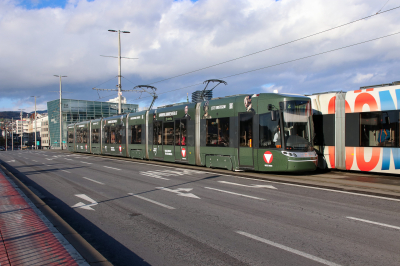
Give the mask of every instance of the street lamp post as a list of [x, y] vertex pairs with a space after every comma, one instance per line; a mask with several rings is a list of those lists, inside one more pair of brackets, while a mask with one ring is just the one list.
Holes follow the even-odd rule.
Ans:
[[13, 116], [12, 118], [11, 128], [12, 138], [11, 137], [12, 145], [12, 152], [14, 150], [13, 145], [14, 147], [13, 142], [13, 128], [14, 130], [13, 123]]
[[128, 31], [123, 31], [117, 30], [119, 31], [113, 30], [109, 30], [107, 31], [114, 32], [118, 32], [118, 114], [121, 114], [121, 99], [122, 93], [121, 88], [122, 90], [121, 81], [121, 42], [120, 33], [131, 33]]
[[22, 151], [23, 139], [23, 122], [22, 111], [26, 109], [17, 109], [21, 111], [20, 115], [21, 121], [21, 142], [20, 147]]
[[60, 122], [59, 120], [60, 124], [60, 147], [61, 151], [63, 149], [62, 144], [62, 77], [66, 77], [68, 76], [55, 75], [53, 76], [59, 77], [60, 83], [60, 99], [59, 106], [60, 118], [59, 116]]
[[36, 105], [36, 98], [41, 96], [31, 96], [29, 97], [34, 97], [35, 101], [35, 151], [37, 148], [37, 120]]
[[6, 145], [5, 150], [8, 151], [8, 147], [7, 138], [8, 138], [7, 133], [7, 125], [5, 128], [5, 145], [6, 143], [5, 147]]

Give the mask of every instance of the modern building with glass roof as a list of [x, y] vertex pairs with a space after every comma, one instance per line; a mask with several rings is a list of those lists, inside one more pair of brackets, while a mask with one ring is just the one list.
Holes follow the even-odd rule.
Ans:
[[[110, 102], [103, 102], [67, 99], [62, 99], [62, 139], [61, 143], [65, 145], [67, 138], [67, 125], [69, 124], [105, 117], [113, 116], [118, 114], [118, 103]], [[59, 99], [47, 102], [47, 107], [49, 119], [49, 126], [50, 144], [51, 148], [60, 148], [60, 126]], [[137, 112], [139, 108], [138, 104], [121, 104], [122, 114]]]

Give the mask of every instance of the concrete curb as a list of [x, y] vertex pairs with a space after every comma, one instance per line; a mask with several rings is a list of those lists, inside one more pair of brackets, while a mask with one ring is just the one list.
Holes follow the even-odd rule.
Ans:
[[97, 266], [112, 266], [112, 264], [102, 255], [95, 249], [79, 234], [54, 211], [24, 184], [7, 169], [5, 167], [3, 164], [0, 164], [1, 168], [4, 172], [32, 202], [45, 216], [53, 225], [68, 241], [80, 254], [90, 265]]

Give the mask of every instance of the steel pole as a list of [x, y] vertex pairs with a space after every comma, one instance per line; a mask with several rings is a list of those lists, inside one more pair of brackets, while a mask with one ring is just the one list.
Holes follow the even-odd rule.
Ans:
[[122, 85], [121, 87], [121, 43], [120, 34], [120, 30], [118, 30], [118, 114], [121, 114], [121, 93], [122, 95], [121, 89]]
[[21, 144], [20, 145], [22, 151], [23, 139], [23, 129], [22, 114], [22, 109], [21, 111], [21, 115], [20, 113], [21, 121]]
[[63, 149], [62, 146], [62, 79], [61, 81], [62, 77], [60, 74], [60, 99], [59, 106], [60, 118], [59, 116], [60, 122], [60, 147], [61, 151]]
[[12, 129], [11, 128], [12, 133], [12, 150], [14, 150], [13, 147], [13, 117], [12, 119], [12, 125], [11, 123]]
[[35, 97], [35, 150], [37, 150], [37, 120], [36, 105], [36, 95]]
[[7, 145], [8, 147], [7, 138], [8, 138], [7, 133], [7, 125], [5, 128], [5, 143], [6, 145], [5, 150], [8, 151]]

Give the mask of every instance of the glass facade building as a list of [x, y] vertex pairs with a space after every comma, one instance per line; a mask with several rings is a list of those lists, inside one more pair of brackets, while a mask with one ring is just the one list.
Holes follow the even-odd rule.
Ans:
[[[67, 138], [67, 125], [69, 124], [105, 117], [113, 116], [118, 114], [118, 103], [106, 102], [88, 101], [82, 100], [62, 99], [62, 139], [61, 143], [65, 145]], [[59, 99], [47, 102], [47, 109], [49, 118], [49, 129], [50, 145], [52, 148], [56, 147], [60, 148], [60, 126]], [[121, 104], [121, 111], [123, 114], [137, 112], [139, 107], [137, 104]]]

